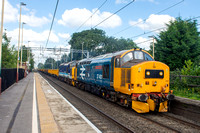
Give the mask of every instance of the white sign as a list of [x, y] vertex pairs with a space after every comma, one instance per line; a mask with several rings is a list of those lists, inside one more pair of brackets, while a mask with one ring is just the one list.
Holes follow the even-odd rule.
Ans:
[[83, 80], [85, 76], [85, 74], [83, 73], [85, 70], [85, 69], [83, 65], [82, 65], [80, 69], [81, 71], [80, 75]]

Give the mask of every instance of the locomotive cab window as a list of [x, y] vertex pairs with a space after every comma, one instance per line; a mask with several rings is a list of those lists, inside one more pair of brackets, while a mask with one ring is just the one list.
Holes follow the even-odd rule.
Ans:
[[109, 65], [107, 64], [108, 65], [103, 65], [103, 78], [109, 78]]
[[144, 56], [142, 51], [134, 51], [134, 57], [135, 59], [144, 60]]
[[123, 64], [129, 61], [133, 60], [133, 54], [134, 53], [130, 52], [128, 53], [124, 56], [123, 56], [122, 60], [122, 64]]
[[145, 53], [145, 60], [148, 61], [153, 61], [153, 58], [149, 55]]

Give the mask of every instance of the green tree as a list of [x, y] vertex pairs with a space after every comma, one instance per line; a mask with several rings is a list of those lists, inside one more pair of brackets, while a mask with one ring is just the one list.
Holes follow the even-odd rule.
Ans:
[[44, 68], [47, 69], [55, 69], [56, 67], [55, 60], [52, 58], [47, 58], [44, 64]]
[[129, 39], [126, 39], [122, 38], [118, 39], [113, 37], [107, 37], [105, 41], [105, 46], [103, 47], [104, 51], [104, 53], [109, 53], [118, 51], [131, 49], [135, 48], [139, 48], [138, 47], [133, 41], [134, 40]]
[[44, 69], [44, 64], [43, 63], [39, 63], [38, 65], [38, 69]]
[[[27, 60], [27, 47], [23, 45], [22, 48], [22, 62], [26, 62]], [[20, 48], [19, 55], [21, 58], [21, 50]], [[28, 50], [28, 52], [29, 52], [29, 51]], [[29, 56], [29, 53], [28, 54]]]
[[2, 51], [2, 68], [16, 68], [17, 62], [17, 51], [15, 51], [14, 46], [10, 47], [10, 41], [11, 39], [7, 37], [7, 35], [5, 32], [3, 35]]
[[31, 53], [27, 53], [31, 56], [29, 58], [29, 62], [30, 66], [29, 68], [32, 72], [32, 69], [34, 69], [34, 64], [35, 64], [32, 52], [32, 50], [28, 51]]
[[[69, 54], [70, 56], [67, 55], [67, 54], [65, 54], [61, 56], [61, 63], [64, 63], [70, 61], [72, 59], [70, 58], [72, 56]], [[70, 58], [70, 60], [69, 59]]]
[[58, 69], [59, 69], [59, 67], [61, 63], [61, 61], [59, 60], [55, 62], [55, 67], [53, 68]]
[[177, 68], [182, 68], [184, 64], [185, 60], [190, 60], [194, 62], [196, 59], [199, 54], [200, 56], [200, 40], [199, 33], [197, 29], [197, 24], [196, 20], [182, 20], [179, 16], [175, 21], [171, 21], [167, 26], [167, 30], [160, 33], [156, 39], [157, 43], [155, 43], [155, 59], [165, 63], [169, 66], [171, 70], [175, 70]]
[[[86, 30], [78, 33], [74, 33], [72, 36], [72, 38], [69, 43], [70, 44], [72, 49], [77, 49], [82, 50], [82, 45], [84, 50], [88, 50], [90, 52], [90, 56], [94, 57], [102, 54], [114, 52], [123, 50], [127, 49], [138, 48], [136, 44], [130, 39], [126, 39], [122, 38], [118, 39], [113, 37], [110, 37], [106, 36], [104, 31], [102, 30], [96, 29], [92, 29], [90, 30]], [[82, 53], [76, 54], [77, 53], [73, 53], [73, 59], [79, 60], [82, 56]], [[69, 56], [68, 54], [68, 59], [71, 58], [71, 52]]]
[[190, 60], [186, 61], [185, 60], [185, 64], [181, 70], [180, 70], [182, 75], [190, 75], [199, 76], [200, 74], [200, 62], [199, 65], [196, 65]]
[[[30, 66], [26, 69], [30, 69], [30, 70], [34, 69], [34, 61], [32, 53], [29, 49], [27, 52], [27, 47], [23, 45], [22, 48], [22, 63], [28, 63], [27, 66], [30, 64]], [[19, 55], [21, 59], [21, 50], [20, 48]]]
[[[89, 30], [85, 30], [81, 32], [77, 33], [73, 33], [71, 40], [69, 42], [70, 46], [71, 44], [71, 49], [77, 49], [82, 50], [82, 46], [83, 46], [83, 50], [89, 50], [91, 52], [97, 52], [97, 50], [95, 49], [97, 49], [103, 45], [104, 41], [106, 36], [105, 37], [105, 32], [102, 30], [96, 29], [93, 29]], [[81, 53], [75, 54], [77, 53], [73, 53], [73, 57], [75, 58], [72, 58], [77, 60], [81, 59], [82, 54]]]

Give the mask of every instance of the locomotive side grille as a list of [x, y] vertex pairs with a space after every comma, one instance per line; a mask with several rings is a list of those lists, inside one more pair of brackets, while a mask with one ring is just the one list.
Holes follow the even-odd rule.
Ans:
[[125, 86], [125, 69], [122, 69], [121, 72], [121, 86]]
[[126, 78], [127, 76], [126, 81], [126, 83], [130, 83], [131, 77], [131, 69], [127, 69]]
[[130, 83], [131, 77], [131, 69], [121, 69], [121, 86], [125, 86], [125, 83]]

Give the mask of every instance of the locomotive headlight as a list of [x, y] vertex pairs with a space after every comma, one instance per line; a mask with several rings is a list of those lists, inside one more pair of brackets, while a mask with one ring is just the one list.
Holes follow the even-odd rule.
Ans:
[[148, 75], [149, 77], [150, 73], [149, 70], [148, 72], [147, 70], [146, 75]]
[[148, 97], [148, 95], [143, 94], [139, 96], [138, 99], [138, 100], [143, 102], [147, 101]]
[[159, 72], [159, 75], [162, 76], [163, 74], [163, 72]]

